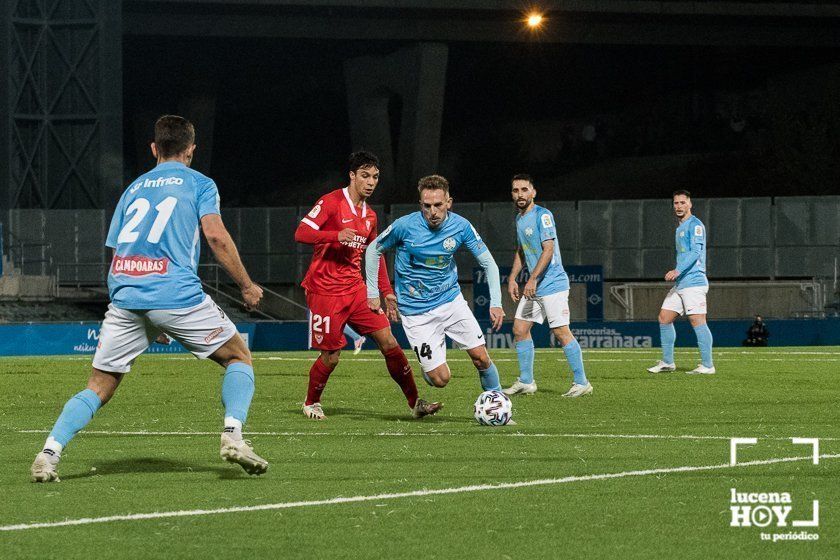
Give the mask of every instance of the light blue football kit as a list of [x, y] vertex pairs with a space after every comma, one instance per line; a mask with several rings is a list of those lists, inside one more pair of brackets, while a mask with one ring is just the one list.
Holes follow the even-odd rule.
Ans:
[[[568, 292], [570, 288], [569, 278], [562, 264], [554, 217], [548, 209], [535, 204], [526, 214], [517, 214], [516, 221], [517, 241], [525, 261], [525, 266], [530, 270], [534, 270], [543, 252], [543, 242], [553, 240], [554, 245], [552, 258], [537, 280], [536, 298], [532, 300], [520, 299], [517, 316], [526, 319], [531, 314], [530, 307], [558, 305], [564, 309], [545, 309], [537, 315], [541, 323], [543, 314], [548, 319], [550, 328], [568, 325]], [[527, 384], [534, 383], [533, 367], [534, 357], [534, 347], [533, 340], [530, 336], [526, 339], [515, 342], [520, 371], [519, 382]], [[575, 338], [562, 348], [573, 373], [575, 383], [584, 386], [588, 383], [585, 373], [580, 346]], [[550, 317], [564, 313], [567, 318], [558, 325], [553, 324]], [[562, 293], [564, 297], [560, 298], [547, 297]]]
[[[675, 249], [676, 269], [679, 274], [662, 307], [680, 313], [705, 315], [707, 311], [705, 295], [709, 285], [706, 273], [706, 256], [707, 238], [705, 225], [693, 215], [678, 225], [675, 234]], [[702, 365], [708, 368], [713, 368], [712, 348], [713, 344], [713, 337], [708, 325], [705, 323], [693, 328], [696, 334]], [[668, 364], [674, 364], [674, 347], [676, 339], [676, 333], [673, 323], [660, 323], [660, 333], [662, 352], [662, 361]]]
[[214, 181], [181, 163], [167, 162], [159, 165], [133, 182], [123, 194], [115, 210], [106, 242], [116, 253], [108, 278], [110, 298], [114, 305], [123, 309], [170, 309], [191, 307], [200, 304], [205, 298], [197, 272], [200, 249], [200, 218], [208, 214], [220, 214], [218, 191]]
[[[486, 344], [483, 334], [463, 298], [458, 281], [458, 273], [454, 255], [461, 246], [467, 247], [487, 272], [492, 307], [501, 307], [501, 293], [498, 268], [486, 246], [469, 221], [451, 211], [437, 228], [431, 228], [421, 212], [415, 212], [398, 219], [377, 237], [376, 242], [368, 247], [365, 258], [368, 297], [379, 297], [377, 276], [380, 256], [386, 250], [396, 249], [394, 286], [405, 331], [415, 349], [427, 382], [426, 372], [445, 362], [445, 345], [444, 332], [464, 348], [469, 349]], [[449, 318], [435, 317], [433, 313], [454, 302], [459, 307], [453, 316], [461, 319], [463, 331], [454, 331], [455, 326], [444, 324]], [[493, 363], [487, 370], [479, 371], [482, 385], [485, 390], [499, 390], [498, 371]], [[413, 330], [410, 325], [421, 323]]]
[[552, 259], [539, 278], [536, 294], [538, 296], [545, 296], [570, 289], [569, 278], [563, 267], [562, 260], [557, 239], [556, 226], [553, 215], [549, 210], [535, 204], [534, 207], [524, 215], [518, 213], [516, 220], [517, 239], [525, 259], [525, 264], [529, 270], [534, 270], [543, 251], [542, 242], [549, 240], [555, 240]]
[[[211, 179], [179, 162], [163, 162], [130, 184], [117, 204], [105, 245], [114, 249], [114, 256], [108, 278], [109, 294], [112, 301], [101, 328], [94, 364], [95, 369], [113, 373], [126, 373], [137, 356], [146, 349], [161, 329], [183, 344], [198, 357], [205, 358], [236, 334], [236, 328], [204, 292], [197, 274], [200, 246], [200, 221], [203, 216], [220, 213], [218, 189]], [[86, 388], [68, 401], [49, 436], [44, 450], [58, 455], [76, 433], [87, 425], [102, 404], [96, 392]], [[254, 375], [252, 365], [235, 361], [227, 367], [222, 386], [222, 401], [225, 408], [226, 428], [230, 424], [239, 429], [245, 421], [254, 391]]]

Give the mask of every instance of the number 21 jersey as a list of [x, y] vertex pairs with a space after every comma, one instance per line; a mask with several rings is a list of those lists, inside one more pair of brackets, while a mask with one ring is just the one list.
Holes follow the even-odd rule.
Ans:
[[135, 180], [122, 195], [111, 222], [106, 244], [115, 250], [108, 277], [110, 299], [115, 306], [124, 309], [171, 309], [191, 307], [202, 303], [204, 295], [197, 272], [200, 250], [200, 218], [209, 214], [220, 214], [218, 189], [211, 179], [179, 162], [164, 162]]

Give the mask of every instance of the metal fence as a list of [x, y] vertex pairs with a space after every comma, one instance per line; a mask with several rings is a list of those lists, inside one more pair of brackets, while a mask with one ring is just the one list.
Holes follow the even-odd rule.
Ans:
[[[770, 279], [831, 277], [840, 248], [840, 196], [814, 197], [694, 199], [694, 213], [706, 224], [709, 240], [707, 269], [711, 278], [744, 279]], [[558, 240], [564, 261], [569, 264], [602, 264], [606, 280], [659, 280], [674, 263], [674, 227], [669, 200], [564, 201], [539, 202], [554, 213], [558, 230]], [[110, 217], [102, 210], [38, 210], [16, 209], [5, 212], [3, 228], [7, 250], [16, 241], [22, 248], [24, 273], [39, 273], [49, 258], [60, 268], [61, 281], [85, 283], [103, 279], [110, 257], [104, 246]], [[221, 214], [241, 252], [244, 263], [255, 280], [263, 283], [292, 284], [300, 281], [308, 265], [312, 248], [294, 243], [294, 231], [308, 207], [283, 207], [275, 208], [226, 208]], [[515, 245], [514, 212], [512, 203], [457, 203], [452, 210], [471, 220], [500, 264], [510, 263]], [[380, 230], [397, 217], [418, 210], [415, 204], [394, 204], [389, 210], [373, 205], [380, 219]], [[474, 260], [463, 251], [456, 257], [462, 281], [470, 279]], [[202, 262], [212, 262], [208, 248], [202, 245]]]

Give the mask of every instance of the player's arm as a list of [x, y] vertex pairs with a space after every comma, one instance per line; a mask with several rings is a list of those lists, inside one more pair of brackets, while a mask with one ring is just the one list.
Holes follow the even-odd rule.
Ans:
[[533, 271], [531, 271], [529, 279], [523, 289], [523, 296], [530, 299], [536, 296], [537, 285], [539, 276], [544, 272], [553, 257], [555, 244], [555, 239], [546, 239], [541, 244], [542, 250], [541, 254], [535, 266]]
[[540, 213], [536, 222], [537, 229], [541, 244], [541, 253], [533, 270], [530, 271], [530, 277], [523, 289], [523, 296], [530, 299], [535, 297], [539, 278], [549, 265], [554, 256], [555, 245], [557, 242], [557, 236], [556, 227], [553, 214], [546, 209], [539, 209]]
[[218, 262], [233, 279], [239, 287], [244, 301], [249, 307], [256, 307], [263, 295], [262, 288], [253, 283], [242, 262], [237, 249], [219, 214], [207, 214], [201, 217], [201, 228], [210, 248]]
[[517, 246], [514, 256], [513, 262], [508, 280], [508, 292], [511, 298], [514, 302], [518, 302], [520, 298], [519, 287], [516, 280], [523, 267], [523, 258], [521, 246]]
[[472, 225], [468, 225], [468, 227], [464, 229], [462, 238], [464, 243], [474, 256], [482, 268], [484, 268], [488, 283], [490, 298], [490, 307], [489, 312], [493, 329], [497, 330], [500, 328], [505, 315], [502, 307], [501, 296], [501, 286], [499, 268], [490, 252]]
[[689, 249], [686, 253], [678, 254], [677, 262], [675, 268], [667, 273], [665, 277], [666, 281], [676, 281], [687, 272], [696, 262], [701, 256], [705, 243], [705, 230], [704, 226], [698, 224], [688, 230], [689, 240]]
[[340, 242], [348, 242], [353, 240], [357, 231], [350, 228], [345, 228], [339, 231], [333, 230], [323, 230], [322, 228], [335, 209], [330, 205], [328, 200], [321, 199], [313, 207], [307, 215], [302, 219], [297, 228], [295, 234], [295, 241], [301, 243], [313, 245]]
[[380, 295], [384, 295], [386, 299], [386, 307], [389, 320], [398, 321], [397, 300], [394, 294], [387, 276], [387, 270], [383, 253], [394, 245], [398, 239], [394, 229], [395, 223], [390, 226], [380, 235], [375, 238], [368, 246], [365, 253], [365, 273], [369, 308], [376, 312], [381, 311], [381, 302]]

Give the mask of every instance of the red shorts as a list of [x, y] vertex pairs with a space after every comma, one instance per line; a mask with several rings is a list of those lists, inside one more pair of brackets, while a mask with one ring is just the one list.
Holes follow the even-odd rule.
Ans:
[[354, 293], [338, 296], [330, 296], [319, 294], [306, 293], [307, 304], [310, 310], [309, 327], [310, 344], [312, 348], [329, 351], [342, 349], [347, 344], [343, 331], [347, 323], [362, 336], [391, 326], [385, 314], [372, 312], [368, 307], [366, 289], [363, 287]]

